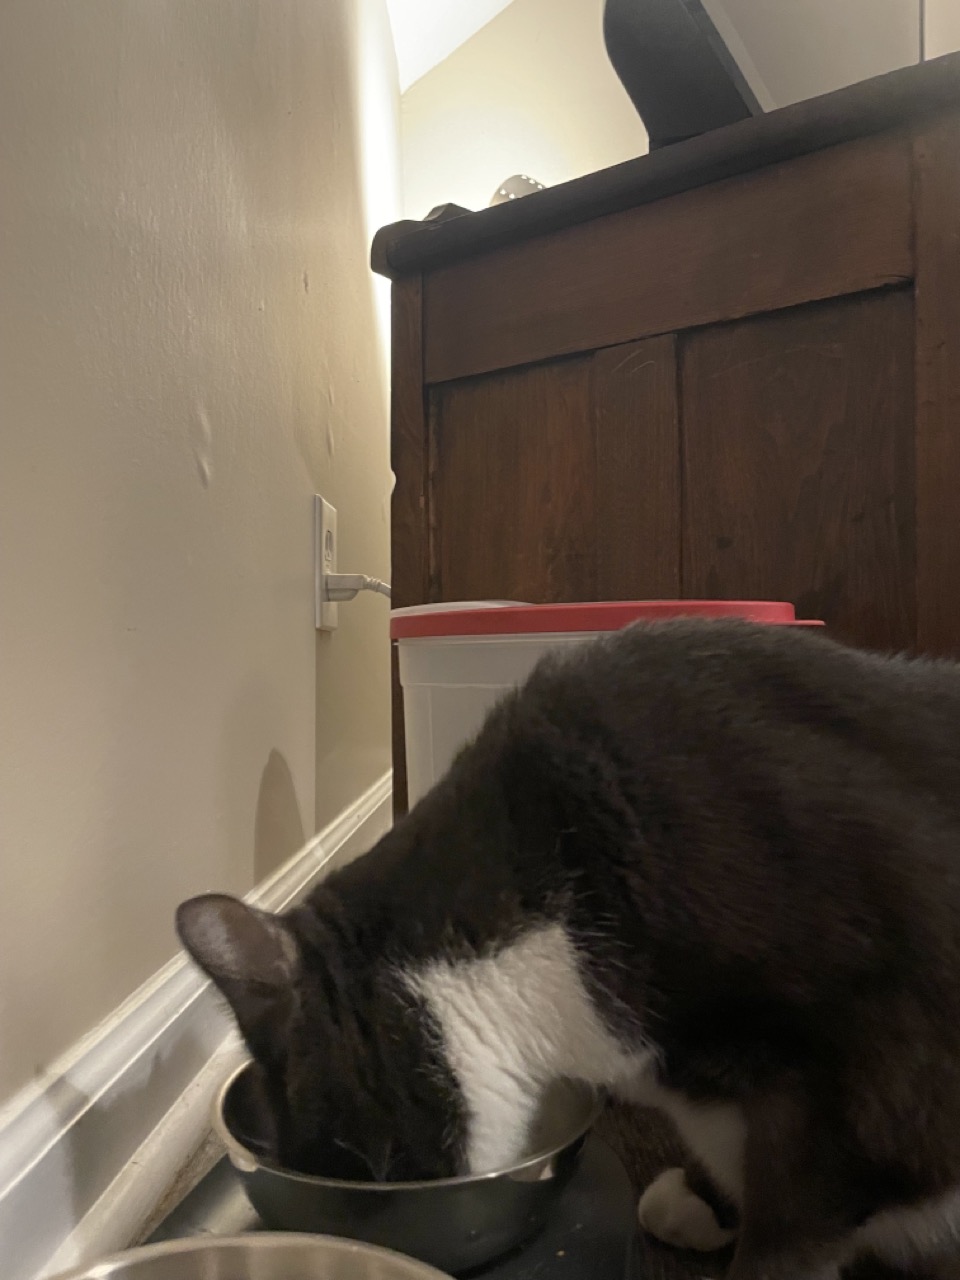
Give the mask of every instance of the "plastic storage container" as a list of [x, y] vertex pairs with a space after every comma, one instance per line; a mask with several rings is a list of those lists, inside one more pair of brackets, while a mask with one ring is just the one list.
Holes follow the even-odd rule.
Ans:
[[398, 645], [400, 679], [403, 692], [408, 799], [411, 806], [442, 776], [461, 747], [477, 732], [490, 708], [504, 693], [524, 680], [544, 654], [582, 641], [591, 635], [616, 631], [633, 622], [688, 616], [712, 618], [735, 617], [771, 625], [822, 626], [819, 622], [797, 621], [793, 605], [781, 602], [687, 600], [572, 604], [531, 606], [501, 602], [465, 602], [400, 609], [391, 614], [391, 637]]

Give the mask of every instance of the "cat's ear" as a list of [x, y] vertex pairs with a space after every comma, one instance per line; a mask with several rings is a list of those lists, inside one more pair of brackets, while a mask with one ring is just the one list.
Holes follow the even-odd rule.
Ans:
[[266, 1062], [283, 1049], [283, 1034], [295, 1004], [294, 982], [299, 971], [299, 951], [293, 934], [281, 918], [253, 908], [229, 895], [208, 894], [183, 902], [176, 912], [176, 929], [186, 951], [217, 986], [231, 1006], [240, 1029], [255, 1057]]

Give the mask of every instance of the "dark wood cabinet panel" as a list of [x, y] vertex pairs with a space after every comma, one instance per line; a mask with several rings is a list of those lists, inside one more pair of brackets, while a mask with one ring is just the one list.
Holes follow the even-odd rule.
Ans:
[[679, 588], [679, 447], [675, 340], [669, 336], [606, 349], [587, 357], [534, 366], [431, 388], [431, 599], [507, 598], [541, 602], [677, 595]]
[[[391, 516], [392, 564], [392, 607], [398, 608], [425, 602], [429, 586], [428, 537], [428, 442], [425, 396], [422, 377], [422, 281], [419, 273], [393, 285], [391, 303], [391, 343], [393, 367], [391, 385], [391, 464], [395, 477]], [[405, 812], [407, 799], [403, 706], [396, 650], [392, 654], [392, 750], [394, 766], [394, 813]]]
[[911, 159], [909, 138], [894, 135], [834, 148], [719, 183], [439, 269], [425, 278], [425, 380], [437, 382], [854, 292], [909, 278], [912, 272], [910, 203]]
[[914, 528], [914, 325], [912, 292], [903, 289], [856, 297], [689, 334], [682, 339], [681, 378], [683, 457], [683, 595], [793, 600], [804, 615], [824, 618], [835, 635], [880, 648], [913, 647], [916, 623]]
[[392, 607], [402, 607], [425, 602], [428, 588], [427, 490], [428, 478], [428, 443], [425, 395], [422, 378], [421, 277], [417, 275], [393, 285], [391, 302], [391, 342], [393, 357], [391, 388], [391, 465], [395, 478], [391, 516], [393, 555], [392, 578]]
[[930, 123], [916, 138], [916, 215], [917, 271], [916, 276], [917, 556], [918, 643], [921, 650], [960, 657], [960, 530], [956, 514], [960, 501], [960, 116]]
[[434, 597], [447, 600], [499, 598], [546, 602], [594, 598], [596, 582], [595, 494], [596, 476], [590, 401], [590, 359], [581, 359], [515, 370], [430, 390], [431, 435], [434, 460], [431, 502], [436, 515], [434, 551]]
[[680, 594], [680, 464], [676, 338], [667, 335], [598, 351], [591, 362], [593, 420], [596, 433], [597, 469], [597, 599], [675, 598]]

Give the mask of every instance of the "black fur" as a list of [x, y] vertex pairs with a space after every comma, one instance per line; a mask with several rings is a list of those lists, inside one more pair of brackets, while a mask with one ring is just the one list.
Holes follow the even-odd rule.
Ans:
[[259, 1043], [236, 981], [181, 911], [181, 937], [228, 995], [255, 1055], [275, 1073], [284, 1158], [308, 1168], [326, 1162], [334, 1138], [357, 1150], [376, 1172], [390, 1159], [393, 1175], [451, 1172], [462, 1158], [467, 1119], [430, 1023], [389, 974], [433, 957], [482, 955], [541, 920], [561, 920], [573, 933], [599, 1009], [624, 1041], [646, 1036], [660, 1048], [663, 1082], [697, 1099], [740, 1101], [748, 1118], [745, 1200], [734, 1270], [739, 1277], [769, 1277], [827, 1258], [850, 1231], [878, 1210], [940, 1194], [960, 1183], [960, 673], [955, 665], [868, 656], [799, 630], [731, 623], [678, 622], [634, 628], [542, 665], [522, 690], [504, 701], [441, 783], [363, 859], [337, 873], [284, 923], [298, 954], [268, 1048]]

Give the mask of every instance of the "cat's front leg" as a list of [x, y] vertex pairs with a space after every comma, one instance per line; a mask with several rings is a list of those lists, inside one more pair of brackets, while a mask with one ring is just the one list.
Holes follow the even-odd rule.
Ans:
[[742, 1194], [745, 1124], [741, 1106], [731, 1102], [694, 1100], [648, 1076], [635, 1087], [642, 1103], [656, 1107], [672, 1119], [689, 1154], [684, 1167], [665, 1170], [645, 1190], [637, 1207], [641, 1227], [662, 1242], [681, 1248], [709, 1253], [726, 1247], [735, 1239], [739, 1217], [737, 1205]]
[[687, 1171], [678, 1167], [665, 1170], [647, 1187], [639, 1202], [638, 1215], [641, 1227], [660, 1241], [677, 1248], [706, 1252], [717, 1251], [729, 1245], [737, 1236], [736, 1226], [729, 1222], [725, 1226], [715, 1210], [692, 1186]]

